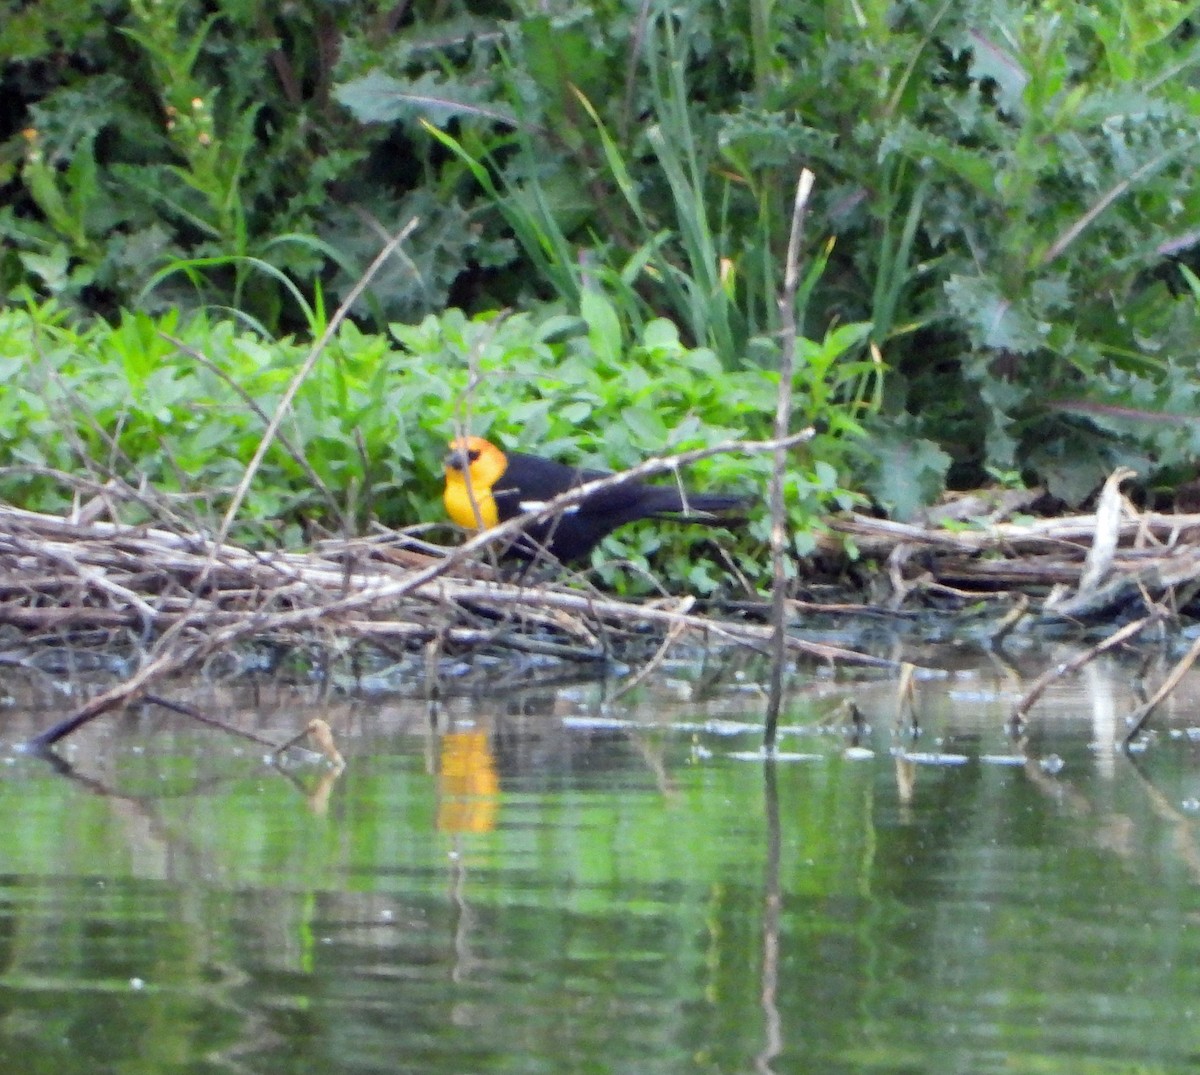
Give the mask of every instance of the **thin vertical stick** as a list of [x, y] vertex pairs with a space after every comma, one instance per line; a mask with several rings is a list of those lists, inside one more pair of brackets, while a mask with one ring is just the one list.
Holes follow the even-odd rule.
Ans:
[[[786, 548], [788, 535], [784, 487], [787, 449], [776, 446], [770, 487], [771, 543], [773, 582], [771, 624], [772, 628], [771, 666], [764, 739], [765, 750], [772, 751], [775, 746], [778, 720], [782, 699], [787, 652], [785, 628], [786, 608]], [[791, 423], [792, 395], [797, 337], [796, 302], [800, 282], [799, 267], [800, 248], [807, 205], [816, 177], [806, 168], [802, 168], [796, 189], [782, 292], [779, 299], [781, 341], [779, 393], [775, 421], [775, 438], [786, 437]]]

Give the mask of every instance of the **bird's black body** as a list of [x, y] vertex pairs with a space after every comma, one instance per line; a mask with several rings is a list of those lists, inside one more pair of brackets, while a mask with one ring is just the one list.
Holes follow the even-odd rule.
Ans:
[[[710, 523], [716, 521], [711, 514], [747, 507], [747, 498], [724, 494], [685, 494], [678, 486], [649, 484], [630, 480], [595, 493], [549, 521], [528, 527], [528, 542], [517, 542], [512, 552], [528, 558], [545, 551], [563, 563], [584, 558], [605, 536], [627, 523], [647, 518], [676, 517], [683, 521]], [[507, 451], [507, 468], [491, 489], [501, 521], [527, 513], [575, 486], [607, 476], [606, 472], [578, 468], [528, 454]]]

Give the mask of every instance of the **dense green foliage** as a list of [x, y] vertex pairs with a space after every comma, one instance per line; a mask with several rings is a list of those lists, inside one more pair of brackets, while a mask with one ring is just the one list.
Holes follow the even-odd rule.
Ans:
[[[322, 303], [341, 299], [388, 233], [418, 217], [413, 239], [373, 283], [355, 313], [378, 329], [459, 304], [473, 311], [551, 303], [551, 313], [578, 315], [598, 295], [614, 315], [599, 364], [625, 360], [668, 317], [686, 348], [706, 347], [730, 377], [776, 361], [777, 301], [798, 165], [818, 173], [805, 258], [825, 268], [802, 289], [803, 331], [820, 340], [834, 324], [870, 323], [888, 373], [877, 413], [858, 413], [873, 439], [853, 478], [893, 512], [905, 515], [952, 483], [1024, 476], [1076, 504], [1120, 461], [1165, 480], [1191, 472], [1197, 444], [1199, 308], [1183, 269], [1200, 237], [1198, 40], [1186, 2], [1116, 0], [1086, 6], [978, 0], [940, 6], [914, 2], [697, 4], [488, 3], [391, 7], [362, 0], [267, 9], [241, 0], [16, 4], [0, 3], [0, 190], [0, 290], [54, 297], [65, 309], [104, 313], [226, 306], [267, 334], [312, 327]], [[578, 412], [574, 449], [584, 452], [612, 411]], [[662, 404], [661, 431], [702, 408]], [[763, 416], [743, 413], [725, 424], [754, 428]], [[831, 380], [861, 388], [856, 374]]]
[[[375, 520], [392, 526], [441, 521], [442, 458], [449, 438], [464, 427], [493, 436], [502, 444], [602, 467], [629, 466], [650, 454], [769, 434], [778, 377], [757, 367], [725, 372], [710, 349], [685, 347], [669, 320], [652, 321], [628, 351], [615, 339], [615, 315], [601, 295], [583, 303], [588, 319], [518, 315], [467, 319], [456, 310], [414, 325], [393, 325], [395, 343], [345, 324], [303, 384], [239, 514], [242, 539], [297, 542], [307, 533], [359, 533]], [[105, 486], [129, 519], [161, 518], [167, 511], [194, 529], [212, 532], [308, 349], [290, 341], [270, 345], [226, 319], [130, 314], [114, 327], [99, 323], [78, 331], [51, 308], [0, 310], [0, 497], [52, 512]], [[801, 553], [815, 514], [849, 497], [839, 486], [837, 460], [855, 426], [849, 415], [825, 401], [870, 383], [872, 370], [843, 359], [865, 330], [848, 326], [805, 348], [803, 420], [832, 414], [836, 420], [794, 461], [789, 490]], [[711, 561], [686, 555], [691, 540], [704, 535], [679, 526], [648, 525], [623, 531], [597, 553], [597, 563], [621, 556], [644, 568], [654, 556], [674, 582], [709, 593], [724, 574]], [[767, 457], [721, 456], [702, 462], [685, 477], [692, 484], [754, 492], [766, 483]], [[743, 536], [743, 550], [765, 537], [765, 519], [755, 518]], [[750, 557], [744, 574], [760, 582], [762, 557]], [[628, 580], [609, 566], [606, 578]], [[598, 432], [580, 435], [583, 421]]]

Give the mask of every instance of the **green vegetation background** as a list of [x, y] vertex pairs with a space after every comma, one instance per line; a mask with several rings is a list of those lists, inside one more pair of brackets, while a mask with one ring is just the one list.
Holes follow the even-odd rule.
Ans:
[[[307, 381], [242, 514], [242, 536], [295, 541], [306, 531], [436, 521], [442, 445], [459, 425], [562, 458], [615, 467], [656, 452], [767, 432], [774, 404], [782, 268], [798, 168], [814, 170], [799, 309], [798, 422], [822, 420], [822, 432], [790, 477], [799, 553], [821, 511], [866, 495], [894, 515], [908, 517], [950, 485], [1037, 482], [1074, 507], [1120, 462], [1136, 467], [1150, 496], [1196, 474], [1200, 213], [1196, 3], [1118, 0], [1086, 5], [977, 0], [960, 3], [426, 3], [74, 2], [0, 3], [0, 496], [53, 511], [105, 481], [151, 490], [189, 523], [209, 526], [240, 476], [287, 381], [388, 236], [416, 219], [413, 235], [375, 277]], [[722, 570], [685, 554], [687, 536], [645, 528], [607, 548], [642, 564], [672, 557], [672, 576], [707, 591]], [[763, 461], [723, 458], [697, 469], [696, 484], [756, 488], [764, 478]], [[755, 519], [734, 551], [753, 563], [764, 525]]]

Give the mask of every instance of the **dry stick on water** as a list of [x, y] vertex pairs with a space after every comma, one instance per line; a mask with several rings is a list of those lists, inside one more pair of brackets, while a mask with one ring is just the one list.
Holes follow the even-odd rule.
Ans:
[[1111, 575], [1113, 563], [1119, 544], [1119, 533], [1124, 503], [1120, 488], [1123, 482], [1136, 476], [1137, 472], [1129, 467], [1119, 466], [1109, 476], [1103, 486], [1096, 509], [1096, 527], [1092, 542], [1088, 550], [1078, 586], [1078, 596], [1083, 597], [1095, 591]]
[[915, 679], [916, 665], [906, 661], [901, 665], [901, 673], [897, 684], [895, 696], [895, 730], [897, 734], [905, 730], [914, 738], [920, 734], [920, 725], [916, 708]]
[[795, 307], [799, 284], [799, 266], [800, 246], [808, 200], [814, 183], [814, 174], [805, 168], [800, 172], [795, 199], [785, 267], [784, 285], [779, 300], [781, 324], [781, 345], [779, 393], [774, 431], [776, 442], [770, 492], [772, 574], [772, 655], [763, 747], [768, 751], [774, 750], [782, 698], [787, 652], [785, 626], [787, 602], [786, 565], [787, 523], [784, 487], [787, 452], [781, 443], [787, 436], [791, 421], [793, 380], [797, 335]]
[[688, 621], [683, 618], [695, 604], [695, 595], [686, 595], [674, 610], [681, 618], [671, 625], [664, 640], [652, 656], [637, 673], [617, 690], [610, 701], [615, 702], [633, 690], [658, 668], [666, 657], [669, 651], [688, 626]]
[[1016, 602], [992, 627], [988, 640], [991, 646], [999, 648], [1028, 612], [1030, 604], [1027, 594], [1019, 594]]
[[278, 762], [283, 753], [306, 738], [314, 744], [334, 769], [339, 773], [345, 769], [346, 763], [337, 747], [329, 723], [321, 718], [312, 718], [303, 730], [285, 742], [274, 747], [273, 758]]
[[41, 734], [26, 742], [25, 749], [34, 752], [41, 752], [101, 714], [120, 705], [125, 704], [147, 689], [151, 682], [163, 674], [168, 674], [178, 668], [173, 653], [163, 653], [148, 663], [142, 665], [132, 677], [91, 699], [67, 718]]
[[1010, 725], [1014, 730], [1020, 728], [1029, 710], [1053, 681], [1076, 671], [1103, 653], [1121, 644], [1163, 618], [1165, 611], [1156, 607], [1149, 615], [1126, 625], [1100, 642], [1067, 661], [1046, 670], [1035, 682], [1013, 710], [1010, 719]]
[[1170, 692], [1174, 690], [1183, 677], [1200, 656], [1200, 638], [1197, 638], [1187, 652], [1177, 663], [1161, 686], [1150, 699], [1131, 713], [1128, 720], [1132, 722], [1123, 744], [1128, 747], [1132, 741], [1142, 730], [1148, 721], [1153, 711]]
[[174, 701], [148, 692], [141, 697], [143, 702], [156, 705], [228, 733], [274, 750], [279, 749], [273, 741], [254, 732], [240, 728], [227, 722], [210, 716], [192, 706]]

